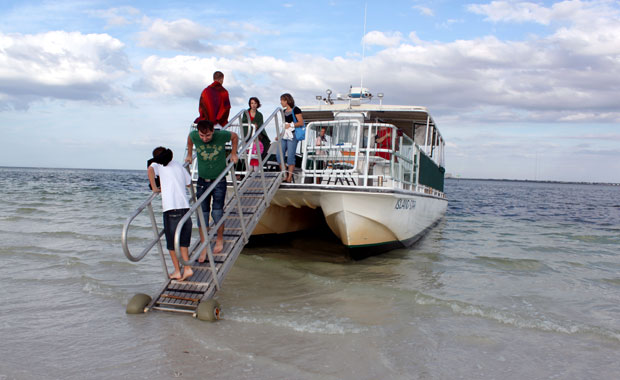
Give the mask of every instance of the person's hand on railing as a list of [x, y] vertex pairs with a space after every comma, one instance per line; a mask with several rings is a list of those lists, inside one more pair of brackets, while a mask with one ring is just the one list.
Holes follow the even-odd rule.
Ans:
[[237, 164], [239, 160], [238, 156], [236, 152], [231, 152], [230, 157], [231, 161], [232, 161], [236, 164]]
[[191, 155], [189, 155], [185, 158], [184, 162], [185, 162], [191, 165], [191, 164], [193, 160]]

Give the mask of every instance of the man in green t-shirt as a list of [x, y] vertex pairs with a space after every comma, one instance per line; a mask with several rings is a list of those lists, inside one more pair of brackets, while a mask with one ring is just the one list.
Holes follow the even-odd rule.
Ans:
[[[200, 198], [219, 176], [226, 167], [226, 142], [231, 141], [232, 149], [230, 157], [234, 164], [238, 162], [237, 150], [238, 144], [238, 137], [236, 133], [223, 130], [214, 130], [213, 124], [206, 119], [198, 122], [196, 131], [190, 132], [187, 142], [187, 150], [188, 154], [185, 161], [191, 163], [192, 159], [193, 147], [196, 147], [199, 177], [197, 183], [197, 198]], [[205, 222], [208, 226], [211, 204], [211, 198], [213, 198], [211, 217], [217, 225], [223, 214], [226, 191], [226, 176], [217, 183], [213, 190], [205, 199], [201, 205]], [[223, 251], [223, 240], [224, 224], [222, 224], [217, 232], [216, 244], [213, 250], [214, 255]], [[206, 248], [201, 254], [198, 261], [202, 263], [206, 257]], [[205, 240], [201, 229], [199, 229], [201, 241]]]

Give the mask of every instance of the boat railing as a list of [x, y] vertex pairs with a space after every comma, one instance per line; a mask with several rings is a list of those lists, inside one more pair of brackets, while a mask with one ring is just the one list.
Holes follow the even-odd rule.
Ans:
[[[399, 132], [398, 128], [391, 124], [379, 123], [361, 123], [357, 120], [320, 121], [308, 123], [307, 136], [302, 148], [302, 182], [307, 184], [343, 186], [373, 187], [382, 188], [390, 187], [408, 190], [417, 190], [420, 148], [411, 138]], [[320, 134], [322, 128], [326, 129], [325, 137], [321, 139]], [[389, 141], [376, 142], [384, 136]]]

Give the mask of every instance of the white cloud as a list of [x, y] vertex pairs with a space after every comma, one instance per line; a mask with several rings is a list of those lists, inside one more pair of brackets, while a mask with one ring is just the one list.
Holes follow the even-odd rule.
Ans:
[[105, 19], [107, 22], [107, 27], [122, 26], [133, 24], [139, 22], [139, 17], [141, 14], [140, 10], [130, 6], [126, 6], [124, 7], [112, 8], [104, 10], [98, 10], [86, 12], [88, 13], [93, 15], [93, 16]]
[[603, 0], [589, 1], [571, 0], [567, 0], [553, 3], [550, 7], [546, 7], [538, 3], [513, 1], [493, 1], [488, 4], [471, 4], [466, 7], [471, 12], [486, 16], [486, 20], [494, 22], [514, 22], [519, 23], [532, 22], [544, 25], [548, 25], [554, 22], [562, 22], [567, 21], [577, 24], [588, 25], [592, 25], [600, 20], [609, 20], [610, 18], [617, 17], [617, 11], [613, 6], [614, 2]]
[[522, 22], [534, 22], [546, 25], [550, 23], [552, 15], [552, 10], [538, 4], [529, 2], [493, 1], [488, 4], [472, 4], [467, 7], [472, 13], [487, 15], [487, 20], [495, 22], [505, 21]]
[[410, 32], [408, 37], [413, 43], [418, 44], [422, 43], [423, 41], [420, 39], [415, 31], [411, 32]]
[[183, 19], [172, 21], [165, 21], [160, 19], [156, 19], [150, 23], [148, 30], [140, 32], [138, 35], [139, 44], [145, 47], [185, 51], [203, 52], [212, 50], [212, 47], [200, 40], [208, 40], [214, 35], [214, 31], [210, 28], [204, 27], [188, 19]]
[[197, 98], [204, 87], [212, 82], [212, 73], [217, 70], [223, 71], [225, 75], [225, 87], [229, 89], [232, 97], [239, 97], [241, 103], [247, 102], [246, 94], [255, 93], [267, 95], [275, 99], [281, 92], [281, 87], [274, 87], [274, 83], [285, 83], [292, 88], [303, 88], [302, 83], [310, 81], [314, 85], [318, 79], [312, 73], [310, 79], [306, 76], [295, 75], [302, 71], [303, 62], [292, 64], [283, 60], [270, 57], [248, 57], [235, 59], [221, 58], [201, 58], [189, 56], [177, 56], [170, 58], [152, 56], [143, 61], [142, 68], [144, 75], [137, 88], [162, 96], [186, 96], [192, 98]]
[[214, 58], [199, 58], [191, 56], [178, 56], [171, 58], [162, 58], [154, 56], [149, 56], [142, 64], [143, 79], [136, 85], [136, 89], [152, 93], [157, 95], [172, 96], [179, 96], [196, 97], [205, 86], [211, 83], [212, 73], [217, 70], [217, 60]]
[[32, 101], [44, 98], [53, 98], [79, 100], [112, 101], [120, 96], [111, 84], [129, 71], [128, 60], [123, 50], [124, 46], [120, 41], [106, 34], [83, 34], [76, 32], [53, 31], [39, 34], [0, 34], [0, 93], [4, 94], [0, 108], [27, 108]]
[[376, 45], [386, 47], [390, 47], [397, 46], [403, 39], [403, 35], [399, 32], [389, 32], [371, 31], [364, 36], [364, 42], [369, 45]]
[[419, 11], [422, 15], [429, 16], [434, 16], [434, 13], [432, 9], [431, 8], [419, 5], [414, 5], [413, 8]]
[[[413, 31], [407, 43], [398, 32], [390, 34], [375, 32], [367, 34], [366, 39], [386, 48], [366, 57], [362, 64], [356, 56], [338, 57], [331, 59], [314, 56], [295, 56], [283, 60], [262, 56], [233, 59], [204, 59], [188, 64], [185, 60], [151, 57], [151, 63], [143, 66], [145, 86], [162, 93], [182, 94], [193, 97], [204, 87], [211, 72], [217, 68], [231, 74], [238, 81], [229, 83], [242, 98], [256, 92], [272, 98], [289, 89], [311, 101], [317, 93], [329, 87], [336, 92], [346, 91], [350, 85], [359, 83], [363, 68], [364, 82], [373, 92], [384, 92], [388, 102], [425, 105], [442, 115], [457, 114], [464, 119], [500, 122], [531, 121], [582, 122], [617, 122], [620, 118], [616, 97], [620, 82], [620, 39], [620, 26], [608, 20], [587, 31], [576, 25], [562, 29], [548, 37], [523, 41], [503, 41], [493, 37], [457, 41], [446, 43], [421, 41]], [[203, 75], [205, 80], [198, 84], [191, 79]], [[152, 62], [157, 62], [157, 75], [150, 69]]]
[[245, 42], [241, 41], [234, 45], [230, 45], [215, 43], [220, 40], [238, 40], [243, 39], [238, 34], [226, 32], [218, 34], [213, 28], [206, 27], [187, 19], [181, 19], [173, 21], [166, 21], [159, 19], [151, 21], [147, 19], [146, 23], [150, 24], [147, 30], [138, 33], [139, 44], [144, 47], [154, 48], [162, 50], [169, 50], [200, 53], [214, 53], [222, 55], [233, 55], [238, 54], [244, 51]]

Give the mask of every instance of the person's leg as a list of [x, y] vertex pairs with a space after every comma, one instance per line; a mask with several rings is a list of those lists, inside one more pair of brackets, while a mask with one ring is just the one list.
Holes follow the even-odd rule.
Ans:
[[169, 251], [174, 268], [175, 269], [173, 273], [169, 274], [169, 278], [177, 280], [181, 278], [180, 266], [174, 250], [174, 228], [176, 228], [176, 224], [171, 219], [169, 211], [165, 211], [163, 215], [164, 233], [166, 238], [166, 247]]
[[[226, 189], [226, 182], [223, 178], [216, 186], [213, 192], [213, 210], [211, 214], [215, 225], [219, 222], [223, 215], [223, 209], [225, 201]], [[220, 253], [223, 249], [223, 242], [224, 222], [219, 228], [218, 227], [216, 242], [213, 252], [215, 254]]]
[[[183, 259], [187, 262], [190, 260], [189, 257], [188, 248], [191, 242], [192, 223], [190, 217], [184, 224], [181, 230], [180, 235], [180, 252]], [[185, 265], [183, 269], [183, 275], [180, 280], [185, 280], [189, 278], [193, 275], [193, 271], [190, 265]], [[185, 209], [182, 213], [185, 215], [189, 209]]]
[[297, 143], [297, 141], [294, 137], [292, 140], [287, 140], [287, 166], [288, 170], [286, 182], [292, 182], [293, 180], [293, 173], [295, 165], [295, 155]]
[[[212, 194], [208, 194], [205, 199], [201, 205], [203, 217], [206, 226], [208, 227], [209, 223], [210, 206]], [[198, 200], [204, 193], [211, 184], [211, 182], [199, 177], [197, 184], [197, 191], [196, 196]], [[205, 261], [207, 251], [206, 247], [201, 253], [198, 260], [200, 264]], [[200, 239], [201, 243], [205, 241], [205, 237], [202, 229], [200, 226], [200, 220], [198, 217], [198, 222]]]
[[284, 181], [289, 183], [288, 176], [288, 155], [289, 141], [291, 140], [282, 140], [281, 146], [282, 146], [283, 157], [284, 157], [283, 161], [284, 165], [284, 169], [281, 170], [285, 172], [285, 177]]
[[284, 163], [284, 169], [281, 170], [283, 171], [287, 171], [288, 153], [289, 141], [291, 140], [284, 140], [284, 138], [281, 142], [282, 156], [284, 157], [283, 160], [280, 156], [279, 149], [277, 152], [277, 160], [278, 164]]
[[[185, 280], [189, 278], [193, 275], [193, 271], [191, 267], [192, 266], [186, 265], [183, 270], [183, 274], [180, 278], [181, 281]], [[189, 261], [188, 251], [188, 247], [180, 247], [181, 256], [185, 261]]]
[[175, 270], [172, 274], [169, 274], [169, 278], [175, 280], [180, 280], [182, 279], [179, 262], [175, 251], [173, 250], [169, 250], [169, 251]]

